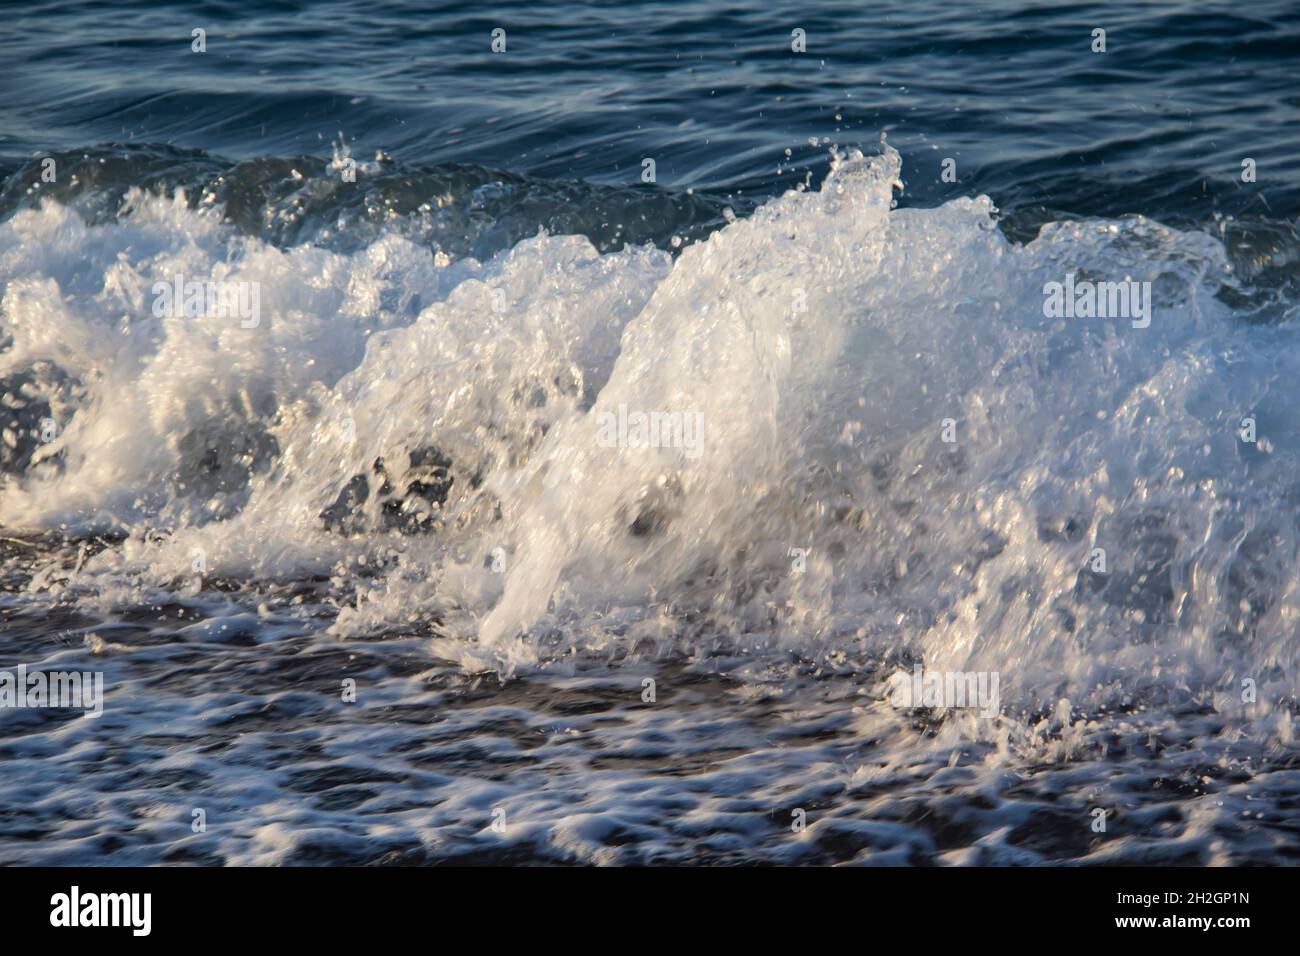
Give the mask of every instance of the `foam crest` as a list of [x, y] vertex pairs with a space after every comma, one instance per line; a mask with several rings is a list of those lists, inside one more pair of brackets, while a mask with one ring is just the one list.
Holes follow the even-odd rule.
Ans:
[[[1115, 700], [1224, 695], [1246, 676], [1277, 698], [1295, 671], [1297, 428], [1292, 416], [1300, 352], [1291, 323], [1247, 324], [1229, 303], [1244, 292], [1219, 241], [1140, 219], [1053, 223], [1027, 245], [1008, 242], [984, 196], [928, 209], [895, 209], [901, 159], [886, 145], [877, 156], [841, 155], [820, 189], [790, 192], [672, 256], [646, 245], [601, 255], [585, 237], [539, 234], [485, 258], [449, 259], [391, 231], [353, 251], [302, 245], [281, 249], [175, 197], [135, 194], [116, 220], [91, 225], [56, 203], [19, 211], [0, 226], [4, 377], [13, 400], [0, 519], [9, 528], [119, 531], [124, 543], [39, 579], [39, 589], [102, 601], [143, 588], [200, 599], [218, 579], [252, 592], [278, 581], [325, 581], [335, 634], [431, 633], [436, 651], [478, 669], [553, 666], [568, 653], [791, 653], [837, 667], [850, 660], [1000, 674], [1004, 700], [1050, 710], [1061, 696]], [[203, 283], [257, 283], [262, 320], [253, 328], [228, 315], [156, 316], [152, 288], [180, 274]], [[1150, 321], [1047, 315], [1044, 288], [1069, 281], [1149, 283]], [[58, 424], [52, 441], [32, 438], [44, 418]], [[1237, 434], [1248, 416], [1257, 440]]]

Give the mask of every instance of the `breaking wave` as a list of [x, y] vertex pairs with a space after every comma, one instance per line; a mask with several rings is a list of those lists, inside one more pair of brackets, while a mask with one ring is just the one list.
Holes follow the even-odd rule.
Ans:
[[[1215, 235], [1177, 230], [1143, 218], [1051, 222], [1024, 244], [1009, 240], [986, 196], [926, 209], [897, 207], [901, 157], [886, 145], [877, 156], [838, 155], [824, 182], [739, 212], [704, 197], [532, 184], [469, 167], [411, 173], [360, 163], [356, 194], [339, 194], [338, 163], [262, 160], [233, 172], [168, 155], [151, 190], [136, 165], [106, 186], [87, 165], [68, 193], [44, 200], [11, 184], [0, 229], [1, 525], [15, 533], [81, 542], [36, 564], [27, 587], [31, 600], [102, 611], [185, 600], [256, 609], [266, 621], [312, 620], [336, 636], [428, 635], [437, 654], [504, 675], [584, 656], [687, 654], [792, 661], [883, 678], [896, 667], [998, 672], [1010, 708], [1043, 713], [1063, 698], [1120, 708], [1173, 701], [1230, 711], [1249, 678], [1263, 703], [1293, 701], [1297, 658], [1300, 350], [1294, 317], [1295, 250], [1276, 245], [1265, 270], [1232, 226]], [[1043, 286], [1066, 277], [1152, 283], [1153, 321], [1046, 318]], [[154, 285], [197, 281], [256, 285], [261, 316], [254, 326], [227, 315], [156, 315]], [[601, 423], [630, 412], [701, 416], [701, 448], [597, 441]], [[1279, 708], [1274, 731], [1289, 741], [1289, 711]]]

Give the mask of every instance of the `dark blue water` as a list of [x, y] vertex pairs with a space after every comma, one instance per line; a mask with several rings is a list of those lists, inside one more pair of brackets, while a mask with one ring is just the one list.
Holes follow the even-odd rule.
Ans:
[[[659, 190], [758, 199], [826, 169], [827, 144], [875, 143], [882, 130], [903, 154], [908, 201], [927, 203], [985, 192], [1004, 210], [1041, 209], [1029, 218], [1140, 213], [1167, 220], [1207, 222], [1215, 214], [1289, 221], [1300, 205], [1300, 8], [1292, 2], [1111, 4], [791, 3], [454, 4], [343, 2], [147, 2], [113, 2], [64, 2], [15, 5], [0, 27], [0, 173], [13, 174], [36, 156], [89, 154], [142, 183], [212, 177], [241, 161], [328, 155], [341, 136], [359, 158], [381, 152], [416, 185], [406, 202], [421, 200], [418, 175], [460, 163], [537, 179], [640, 188], [643, 158], [655, 159]], [[1257, 160], [1258, 183], [1241, 182], [1241, 161]], [[191, 30], [207, 30], [207, 53], [191, 52]], [[943, 159], [956, 160], [957, 182], [940, 181]], [[807, 53], [791, 52], [791, 31], [805, 30]], [[1106, 53], [1091, 52], [1095, 28], [1106, 29]], [[492, 52], [492, 30], [505, 29], [506, 52]]]

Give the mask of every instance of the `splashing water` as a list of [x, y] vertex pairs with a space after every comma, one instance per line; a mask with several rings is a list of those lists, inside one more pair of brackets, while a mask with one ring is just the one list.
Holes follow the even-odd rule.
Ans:
[[[112, 608], [161, 594], [197, 596], [213, 580], [253, 595], [270, 583], [329, 578], [333, 634], [431, 633], [437, 653], [507, 675], [576, 654], [768, 654], [910, 662], [946, 670], [999, 672], [1011, 708], [1041, 713], [1062, 698], [1112, 704], [1233, 694], [1243, 677], [1259, 682], [1261, 700], [1291, 696], [1296, 659], [1296, 427], [1289, 415], [1299, 355], [1292, 322], [1244, 321], [1229, 303], [1240, 290], [1220, 242], [1141, 219], [1055, 223], [1023, 247], [1006, 240], [985, 197], [924, 209], [895, 209], [901, 159], [887, 145], [879, 156], [841, 155], [819, 190], [790, 192], [672, 256], [646, 245], [600, 255], [584, 237], [537, 234], [485, 260], [436, 254], [392, 231], [349, 253], [314, 245], [283, 248], [234, 229], [209, 208], [134, 191], [115, 220], [91, 225], [57, 203], [19, 211], [0, 227], [5, 379], [25, 403], [14, 419], [0, 518], [6, 527], [122, 536], [71, 570], [55, 562], [33, 577], [32, 596]], [[1043, 287], [1067, 274], [1151, 283], [1155, 305], [1149, 328], [1120, 319], [1045, 318]], [[262, 316], [254, 328], [224, 315], [155, 316], [150, 289], [175, 277], [259, 286]], [[700, 422], [699, 447], [599, 441], [601, 423], [640, 412]], [[34, 441], [34, 417], [58, 423], [52, 441]], [[1243, 443], [1237, 425], [1250, 415], [1260, 438]]]

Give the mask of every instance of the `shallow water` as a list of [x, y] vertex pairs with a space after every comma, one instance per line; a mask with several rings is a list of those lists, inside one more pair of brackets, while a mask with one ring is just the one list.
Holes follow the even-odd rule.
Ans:
[[[94, 863], [1293, 863], [1297, 854], [1297, 469], [1296, 214], [1294, 47], [1300, 18], [1284, 7], [1013, 8], [888, 5], [871, 14], [636, 4], [601, 13], [502, 6], [508, 51], [490, 53], [491, 16], [365, 5], [210, 7], [207, 54], [192, 54], [181, 7], [129, 6], [107, 26], [89, 5], [61, 4], [0, 39], [12, 82], [33, 90], [0, 106], [0, 427], [0, 669], [103, 671], [105, 713], [0, 708], [0, 863]], [[1150, 283], [1149, 320], [1047, 316], [1045, 287], [1067, 279]], [[895, 706], [915, 667], [997, 677], [991, 708]], [[157, 302], [178, 277], [257, 292], [257, 314], [168, 314]], [[701, 428], [662, 448], [609, 440], [603, 422], [668, 411]], [[1088, 52], [1093, 21], [1108, 28], [1108, 53]], [[809, 53], [790, 53], [792, 28], [806, 29]], [[640, 182], [645, 157], [657, 158], [657, 183]]]

